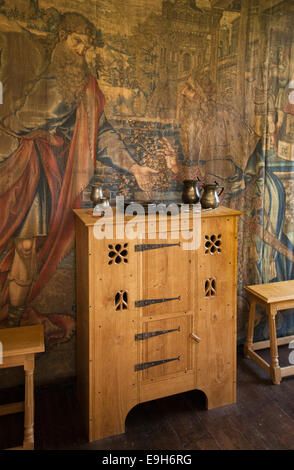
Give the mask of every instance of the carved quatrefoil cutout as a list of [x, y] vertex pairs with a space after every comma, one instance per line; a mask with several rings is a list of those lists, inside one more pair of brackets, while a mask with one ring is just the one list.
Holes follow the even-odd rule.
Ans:
[[205, 235], [205, 254], [216, 254], [221, 253], [222, 250], [221, 245], [222, 245], [221, 234], [217, 234], [219, 235], [211, 235], [210, 237], [207, 235]]
[[110, 265], [114, 263], [114, 264], [127, 263], [128, 261], [128, 252], [127, 247], [128, 249], [128, 243], [123, 243], [125, 244], [109, 244], [108, 247], [108, 260], [109, 258], [108, 264]]

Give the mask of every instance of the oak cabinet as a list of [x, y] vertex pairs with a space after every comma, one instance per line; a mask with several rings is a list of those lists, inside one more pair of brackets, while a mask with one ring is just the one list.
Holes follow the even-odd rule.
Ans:
[[193, 389], [199, 389], [205, 393], [207, 409], [236, 402], [236, 288], [238, 211], [219, 206], [216, 210], [202, 212], [200, 242], [199, 248], [195, 250], [184, 250], [182, 236], [176, 238], [169, 223], [165, 239], [160, 238], [156, 232], [152, 239], [139, 237], [135, 239], [97, 239], [94, 235], [94, 225], [97, 219], [92, 216], [89, 209], [75, 210], [76, 220], [77, 345], [77, 365], [78, 391], [85, 424], [90, 442], [124, 432], [126, 415], [136, 404]]

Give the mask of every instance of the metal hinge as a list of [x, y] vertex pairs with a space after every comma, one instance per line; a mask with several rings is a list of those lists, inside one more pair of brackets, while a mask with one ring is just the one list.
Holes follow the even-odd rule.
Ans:
[[148, 339], [149, 338], [161, 335], [166, 334], [171, 332], [180, 331], [180, 327], [179, 327], [175, 329], [162, 330], [150, 332], [145, 332], [138, 334], [135, 335], [135, 341]]
[[145, 369], [156, 366], [162, 364], [177, 360], [180, 360], [180, 356], [178, 356], [178, 357], [166, 359], [160, 360], [159, 361], [147, 362], [135, 365], [135, 371], [145, 370]]
[[165, 248], [175, 246], [181, 246], [181, 244], [179, 241], [178, 243], [168, 244], [139, 244], [135, 245], [135, 252], [140, 252], [144, 251], [157, 249], [161, 248]]
[[152, 299], [147, 299], [143, 300], [135, 301], [135, 307], [144, 307], [146, 306], [155, 304], [160, 303], [176, 300], [180, 300], [181, 298], [181, 296], [177, 296], [179, 297], [170, 298]]

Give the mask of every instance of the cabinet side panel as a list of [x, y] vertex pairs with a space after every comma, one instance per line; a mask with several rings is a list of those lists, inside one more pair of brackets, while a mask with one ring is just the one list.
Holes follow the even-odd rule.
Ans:
[[125, 429], [125, 421], [127, 414], [138, 402], [138, 372], [134, 369], [138, 361], [138, 345], [135, 336], [138, 331], [138, 320], [140, 309], [135, 307], [135, 302], [138, 298], [139, 262], [140, 258], [134, 247], [134, 241], [126, 240], [120, 240], [96, 239], [91, 229], [89, 239], [91, 256], [90, 273], [90, 302], [93, 312], [93, 321], [91, 329], [94, 341], [93, 346], [93, 374], [94, 382], [92, 387], [93, 395], [93, 439], [97, 440], [122, 433]]
[[196, 318], [196, 326], [197, 332], [202, 339], [197, 347], [198, 351], [196, 379], [198, 388], [204, 391], [208, 399], [208, 408], [220, 406], [235, 402], [236, 398], [236, 273], [236, 251], [237, 247], [236, 232], [236, 217], [215, 217], [203, 221], [202, 228], [202, 244], [199, 251], [197, 271], [198, 269], [198, 308]]
[[96, 440], [115, 435], [125, 432], [125, 420], [128, 413], [138, 402], [137, 381], [137, 372], [135, 372], [135, 365], [137, 361], [137, 346], [134, 339], [137, 331], [136, 324], [136, 319], [127, 313], [120, 312], [112, 318], [102, 317], [96, 330], [95, 339], [95, 385], [94, 390], [95, 396], [94, 429], [94, 439]]
[[91, 390], [90, 385], [90, 351], [89, 344], [90, 340], [89, 323], [89, 277], [88, 254], [88, 229], [80, 220], [76, 218], [76, 282], [77, 304], [77, 382], [78, 394], [84, 427], [90, 437], [91, 432], [90, 427], [90, 410], [91, 406], [90, 397]]
[[232, 305], [233, 330], [233, 363], [234, 383], [234, 387], [233, 391], [234, 395], [234, 401], [237, 402], [237, 340], [237, 292], [238, 274], [237, 269], [238, 271], [238, 232], [239, 216], [234, 217], [233, 242], [233, 271], [234, 287]]

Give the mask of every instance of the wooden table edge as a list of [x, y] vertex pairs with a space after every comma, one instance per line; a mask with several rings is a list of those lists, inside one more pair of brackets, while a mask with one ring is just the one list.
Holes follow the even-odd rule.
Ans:
[[3, 352], [3, 359], [10, 357], [25, 356], [25, 355], [36, 354], [43, 352], [45, 352], [45, 346], [41, 347], [31, 349], [23, 350], [20, 352], [9, 352], [7, 353]]
[[289, 301], [293, 301], [294, 304], [294, 293], [293, 296], [273, 297], [268, 298], [263, 296], [262, 294], [258, 293], [249, 287], [252, 287], [250, 286], [245, 286], [244, 288], [248, 293], [261, 300], [265, 303], [267, 304], [280, 303], [285, 301], [285, 302]]

